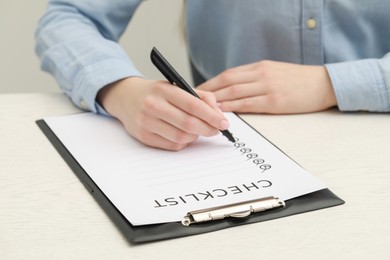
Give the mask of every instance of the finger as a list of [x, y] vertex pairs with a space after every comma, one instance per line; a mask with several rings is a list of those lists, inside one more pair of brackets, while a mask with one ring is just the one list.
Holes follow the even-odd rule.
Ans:
[[275, 105], [271, 102], [269, 97], [264, 95], [262, 96], [251, 97], [221, 102], [221, 110], [224, 111], [232, 111], [240, 113], [272, 113], [273, 110], [275, 110]]
[[[172, 103], [167, 102], [163, 105], [159, 105], [157, 109], [153, 109], [149, 111], [146, 111], [147, 115], [144, 120], [150, 120], [150, 118], [158, 119], [166, 123], [166, 124], [181, 130], [186, 133], [196, 135], [211, 136], [219, 133], [216, 127], [209, 124], [209, 123], [186, 112], [175, 103], [180, 98], [176, 98]], [[170, 134], [166, 137], [171, 140], [175, 140], [171, 133], [167, 128], [160, 124], [160, 125], [153, 124], [149, 122], [145, 122], [145, 125], [151, 126], [152, 124], [154, 129], [158, 130], [159, 133], [166, 132]], [[202, 102], [203, 106], [207, 106], [211, 109], [205, 102], [186, 93], [179, 89], [180, 93], [184, 93], [186, 97], [191, 97], [197, 100], [197, 102]], [[180, 134], [177, 134], [180, 140]], [[218, 112], [213, 110], [215, 114]]]
[[231, 68], [228, 70], [233, 70], [237, 72], [242, 71], [249, 71], [254, 70], [257, 66], [258, 62], [254, 62], [256, 63], [251, 63], [238, 66]]
[[166, 150], [174, 151], [178, 151], [183, 149], [188, 146], [189, 143], [181, 144], [174, 142], [171, 141], [155, 133], [148, 132], [143, 134], [143, 139], [141, 140], [139, 139], [141, 142], [149, 146]]
[[219, 107], [217, 103], [217, 100], [215, 94], [211, 93], [211, 92], [199, 90], [197, 89], [196, 91], [200, 98], [210, 106], [218, 111], [220, 111], [221, 112]]
[[[282, 95], [274, 96], [276, 95], [264, 95], [260, 96], [247, 98], [231, 101], [222, 102], [221, 107], [222, 111], [234, 111], [240, 113], [256, 113], [279, 114], [284, 114], [303, 113], [308, 112], [306, 104], [303, 102], [298, 102], [292, 103], [288, 101], [290, 100]], [[310, 111], [316, 111], [315, 109]]]
[[[242, 68], [234, 68], [225, 71], [213, 78], [198, 86], [198, 89], [214, 92], [221, 89], [231, 85], [241, 84], [248, 83], [252, 82], [256, 80], [256, 72], [251, 69], [246, 70]], [[250, 65], [252, 66], [247, 65], [248, 69], [254, 65]]]
[[194, 141], [198, 138], [198, 135], [189, 133], [182, 130], [176, 127], [175, 126], [164, 121], [159, 119], [152, 119], [148, 124], [148, 132], [153, 132], [158, 135], [172, 142], [179, 144], [188, 144]]
[[229, 86], [225, 88], [216, 91], [212, 93], [214, 93], [218, 102], [229, 101], [239, 99], [252, 97], [262, 95], [266, 93], [266, 88], [262, 87], [260, 82], [251, 82], [251, 83], [232, 85]]
[[[148, 125], [148, 122], [141, 122], [154, 118], [159, 119], [188, 133], [196, 135], [211, 136], [217, 134], [218, 132], [217, 127], [210, 124], [205, 114], [212, 113], [225, 120], [221, 112], [215, 110], [199, 98], [193, 96], [177, 87], [172, 87], [174, 86], [161, 82], [165, 84], [159, 84], [154, 90], [155, 92], [152, 98], [145, 99], [142, 110], [144, 115], [138, 119], [137, 125]], [[196, 102], [201, 109], [199, 109], [191, 108], [186, 108], [187, 103]], [[191, 110], [196, 111], [195, 115], [191, 115]], [[224, 130], [224, 124], [222, 127], [218, 129]], [[204, 108], [209, 111], [204, 112]]]
[[225, 130], [230, 125], [226, 119], [220, 111], [214, 108], [209, 105], [204, 101], [198, 98], [188, 94], [179, 89], [182, 94], [180, 95], [175, 95], [168, 97], [168, 99], [172, 105], [179, 109], [172, 111], [176, 114], [172, 115], [166, 114], [166, 116], [169, 116], [173, 119], [177, 119], [174, 125], [181, 129], [185, 131], [191, 131], [190, 133], [197, 133], [190, 130], [195, 128], [198, 133], [202, 135], [206, 135], [204, 131], [206, 131], [207, 135], [214, 134], [216, 129]]

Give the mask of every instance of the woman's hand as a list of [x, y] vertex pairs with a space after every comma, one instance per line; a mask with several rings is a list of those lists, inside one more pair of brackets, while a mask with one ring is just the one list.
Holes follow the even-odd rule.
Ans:
[[337, 104], [336, 99], [330, 79], [324, 66], [312, 66], [270, 61], [262, 61], [229, 69], [215, 77], [200, 85], [198, 89], [214, 92], [222, 111], [282, 114], [314, 112], [327, 109]]
[[200, 136], [211, 136], [218, 133], [218, 129], [223, 130], [227, 129], [229, 124], [218, 107], [216, 101], [215, 96], [211, 93], [203, 91], [196, 91], [201, 98], [200, 100], [177, 87], [173, 86], [166, 81], [157, 81], [147, 80], [140, 78], [134, 77], [121, 80], [103, 88], [98, 94], [98, 101], [106, 110], [109, 113], [120, 120], [130, 135], [142, 142], [150, 146], [170, 150], [181, 150]]

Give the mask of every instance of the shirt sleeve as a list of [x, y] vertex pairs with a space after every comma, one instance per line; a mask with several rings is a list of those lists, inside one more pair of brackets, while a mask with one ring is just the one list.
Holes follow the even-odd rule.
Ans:
[[359, 111], [382, 112], [390, 112], [390, 54], [388, 54], [380, 59], [367, 59], [330, 64], [325, 64], [332, 82], [339, 108], [342, 111]]
[[36, 51], [41, 61], [41, 68], [54, 76], [64, 93], [68, 95], [77, 106], [93, 112], [107, 114], [96, 101], [96, 96], [99, 90], [106, 85], [126, 77], [137, 76], [142, 77], [141, 73], [137, 70], [128, 56], [118, 43], [118, 39], [126, 28], [131, 18], [141, 1], [137, 0], [82, 0], [50, 0], [46, 11], [39, 22], [36, 34]]

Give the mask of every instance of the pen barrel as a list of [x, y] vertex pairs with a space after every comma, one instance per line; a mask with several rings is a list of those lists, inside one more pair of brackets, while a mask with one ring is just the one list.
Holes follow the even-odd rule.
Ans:
[[178, 81], [173, 83], [183, 90], [200, 99], [199, 95], [196, 93], [194, 89], [190, 86], [189, 85], [182, 77], [181, 77], [176, 80]]
[[166, 78], [171, 84], [174, 84], [183, 90], [198, 98], [200, 98], [194, 90], [180, 75], [169, 63], [155, 47], [154, 47], [151, 52], [150, 57], [152, 62], [157, 68]]

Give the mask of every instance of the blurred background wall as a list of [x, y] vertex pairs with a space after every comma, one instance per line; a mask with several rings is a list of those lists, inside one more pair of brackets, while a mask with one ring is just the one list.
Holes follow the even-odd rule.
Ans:
[[[50, 75], [40, 70], [39, 61], [34, 51], [34, 34], [39, 19], [43, 14], [47, 4], [47, 0], [35, 0], [31, 1], [21, 0], [0, 0], [0, 93], [21, 92], [56, 92], [60, 91], [56, 82]], [[184, 16], [183, 0], [147, 0], [142, 3], [121, 39], [120, 43], [133, 60], [141, 72], [148, 78], [159, 79], [163, 78], [150, 62], [149, 54], [152, 47], [156, 46], [185, 79], [191, 82], [189, 67], [183, 29]]]

